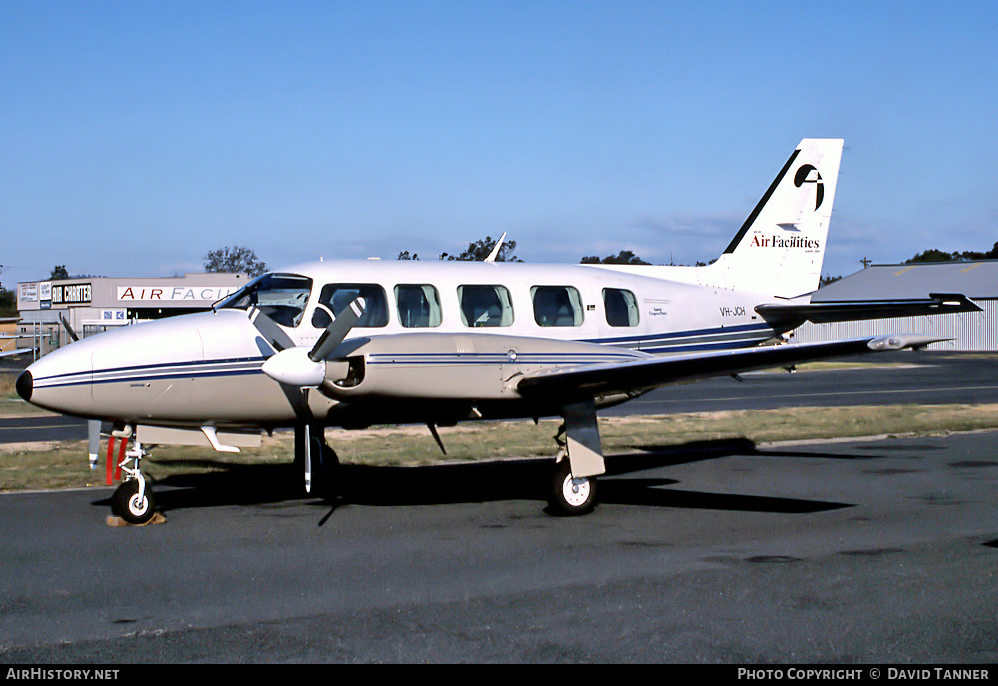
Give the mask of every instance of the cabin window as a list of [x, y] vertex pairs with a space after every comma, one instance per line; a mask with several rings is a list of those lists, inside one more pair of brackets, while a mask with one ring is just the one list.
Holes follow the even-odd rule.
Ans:
[[606, 288], [603, 293], [606, 321], [610, 326], [619, 327], [633, 327], [638, 325], [639, 317], [637, 299], [631, 291], [622, 289]]
[[301, 321], [312, 287], [312, 280], [299, 275], [274, 273], [264, 275], [254, 280], [221, 303], [218, 308], [235, 309], [247, 309], [255, 307], [280, 325], [291, 328], [296, 327]]
[[581, 326], [583, 322], [583, 308], [581, 298], [577, 289], [569, 286], [533, 286], [531, 290], [535, 322], [542, 327], [570, 327]]
[[312, 317], [312, 325], [316, 328], [325, 328], [358, 297], [363, 297], [365, 301], [364, 312], [355, 326], [373, 328], [387, 326], [389, 319], [387, 298], [384, 290], [379, 284], [327, 284], [322, 288], [317, 305]]
[[401, 284], [396, 286], [394, 290], [400, 324], [407, 328], [427, 328], [440, 326], [442, 318], [439, 296], [437, 290], [434, 286], [427, 284], [418, 285], [414, 284]]
[[458, 298], [460, 302], [462, 321], [467, 327], [505, 327], [513, 324], [513, 309], [508, 290], [502, 285], [465, 285], [458, 287]]

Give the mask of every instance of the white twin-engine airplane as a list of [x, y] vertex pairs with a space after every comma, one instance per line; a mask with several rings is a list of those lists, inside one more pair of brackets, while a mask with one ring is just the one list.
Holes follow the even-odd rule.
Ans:
[[323, 439], [325, 426], [360, 427], [376, 424], [424, 423], [439, 441], [435, 427], [474, 419], [563, 417], [564, 430], [551, 489], [551, 505], [563, 513], [582, 514], [594, 508], [597, 476], [604, 472], [596, 409], [625, 401], [661, 385], [851, 354], [926, 345], [936, 339], [907, 336], [782, 345], [782, 335], [803, 323], [978, 310], [964, 295], [940, 295], [913, 301], [810, 304], [810, 293], [818, 287], [843, 144], [841, 140], [805, 139], [797, 148], [723, 254], [711, 266], [687, 267], [395, 261], [319, 262], [261, 276], [208, 312], [142, 323], [75, 342], [33, 363], [17, 380], [18, 394], [38, 406], [91, 420], [91, 456], [100, 419], [115, 424], [115, 437], [132, 437], [137, 445], [122, 462], [127, 479], [113, 497], [114, 510], [129, 522], [144, 522], [154, 514], [153, 494], [139, 468], [143, 444], [204, 442], [221, 451], [234, 451], [250, 432], [259, 441], [261, 431], [294, 426], [296, 460], [303, 465], [306, 489], [329, 482], [337, 459]]

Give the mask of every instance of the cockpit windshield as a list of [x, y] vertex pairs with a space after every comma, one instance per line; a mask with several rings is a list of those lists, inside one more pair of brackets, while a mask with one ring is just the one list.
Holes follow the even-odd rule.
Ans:
[[296, 327], [301, 320], [311, 291], [312, 280], [299, 275], [274, 273], [264, 275], [252, 281], [243, 288], [227, 298], [219, 305], [219, 309], [243, 309], [247, 310], [251, 307], [256, 307], [280, 325], [291, 328]]

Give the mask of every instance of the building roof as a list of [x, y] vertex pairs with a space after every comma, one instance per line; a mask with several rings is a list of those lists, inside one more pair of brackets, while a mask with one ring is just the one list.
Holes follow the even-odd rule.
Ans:
[[819, 289], [812, 296], [812, 302], [926, 298], [931, 293], [958, 293], [973, 298], [998, 298], [998, 260], [972, 261], [872, 266]]

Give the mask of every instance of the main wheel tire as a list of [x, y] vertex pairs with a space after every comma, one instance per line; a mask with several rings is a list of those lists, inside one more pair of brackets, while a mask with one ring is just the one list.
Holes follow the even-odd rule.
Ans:
[[152, 490], [147, 483], [141, 498], [139, 496], [139, 482], [135, 479], [131, 479], [124, 482], [117, 488], [112, 497], [112, 512], [128, 523], [140, 525], [150, 522], [155, 513], [155, 499]]
[[596, 506], [596, 480], [590, 477], [577, 479], [572, 476], [569, 459], [563, 459], [556, 463], [552, 478], [549, 504], [552, 510], [557, 514], [568, 516], [576, 516], [590, 513]]

